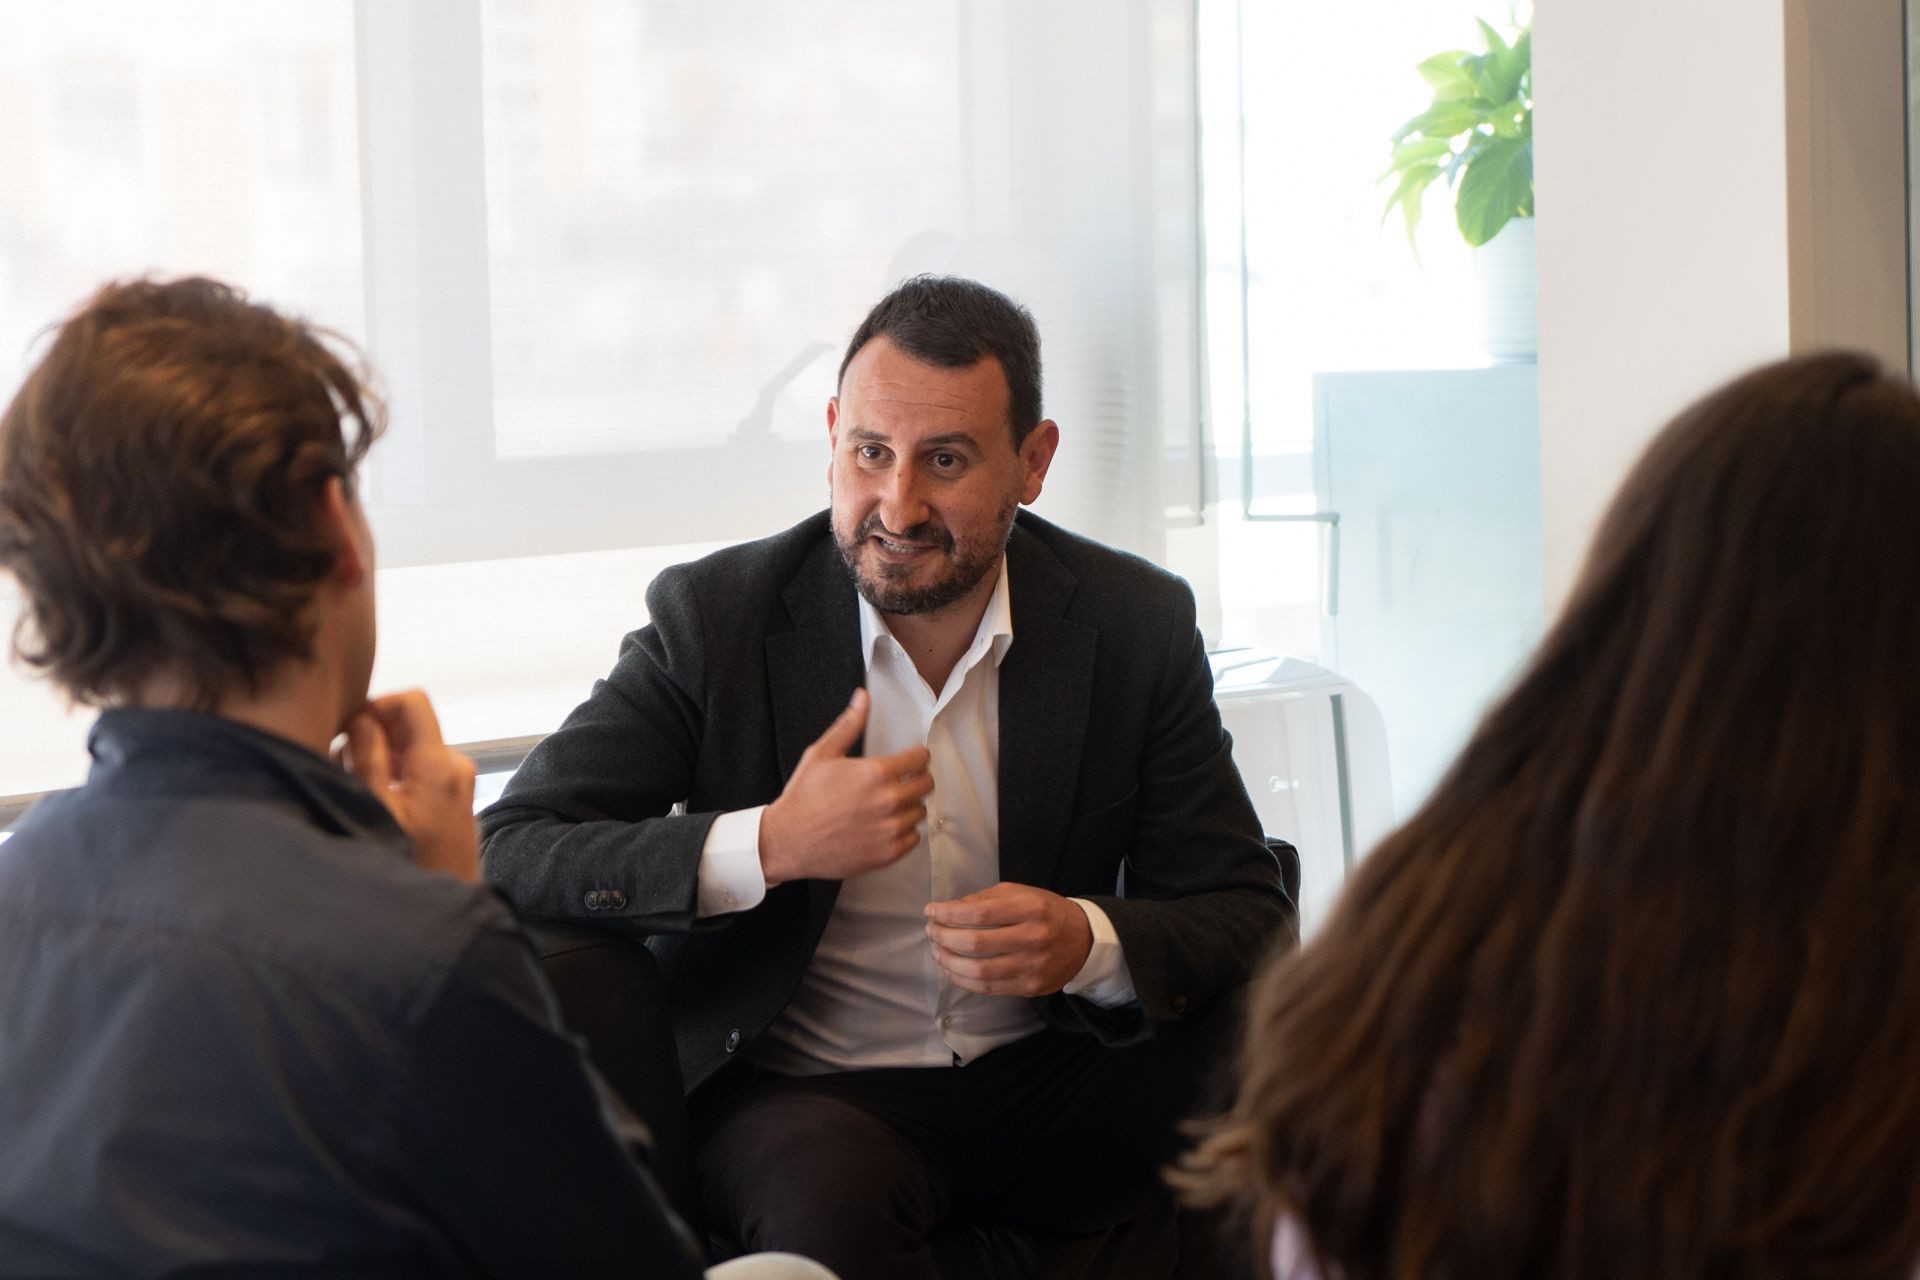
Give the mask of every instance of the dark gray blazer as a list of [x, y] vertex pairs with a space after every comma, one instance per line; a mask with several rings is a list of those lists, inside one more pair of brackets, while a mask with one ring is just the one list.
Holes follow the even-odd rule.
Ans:
[[[484, 872], [530, 920], [578, 919], [648, 935], [668, 985], [676, 1042], [689, 1087], [699, 1084], [763, 1031], [791, 998], [830, 916], [838, 881], [786, 882], [750, 911], [694, 922], [697, 863], [714, 817], [775, 800], [801, 756], [865, 681], [855, 592], [822, 512], [786, 532], [664, 571], [647, 592], [652, 623], [626, 637], [615, 669], [521, 767], [500, 800], [482, 815]], [[1260, 956], [1290, 916], [1280, 874], [1231, 758], [1186, 583], [1146, 561], [1073, 535], [1022, 510], [1007, 545], [1014, 639], [999, 670], [1001, 878], [1096, 901], [1114, 922], [1135, 984], [1139, 1006], [1109, 1010], [1061, 993], [1035, 1001], [1046, 1022], [1123, 1045], [1248, 980]]]

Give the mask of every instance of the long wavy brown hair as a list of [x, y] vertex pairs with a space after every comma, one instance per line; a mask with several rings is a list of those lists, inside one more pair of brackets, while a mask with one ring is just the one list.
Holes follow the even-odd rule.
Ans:
[[1570, 603], [1511, 692], [1490, 712], [1427, 803], [1362, 864], [1317, 938], [1264, 973], [1252, 1001], [1236, 1099], [1177, 1175], [1192, 1198], [1239, 1208], [1263, 1253], [1276, 1223], [1298, 1228], [1327, 1279], [1912, 1277], [1920, 1260], [1920, 397], [1865, 357], [1830, 353], [1767, 365], [1694, 404], [1654, 441], [1613, 502]]

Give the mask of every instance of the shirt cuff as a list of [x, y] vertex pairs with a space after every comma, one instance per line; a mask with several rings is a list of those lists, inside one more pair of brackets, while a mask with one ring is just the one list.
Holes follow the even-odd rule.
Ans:
[[1113, 1008], [1135, 1002], [1136, 994], [1124, 953], [1116, 931], [1105, 911], [1086, 899], [1072, 898], [1086, 916], [1093, 935], [1093, 941], [1088, 955], [1077, 974], [1063, 989], [1065, 994], [1081, 997], [1104, 1008]]
[[703, 847], [696, 882], [696, 920], [746, 910], [759, 904], [765, 898], [766, 886], [759, 855], [758, 836], [764, 805], [721, 815], [712, 823]]

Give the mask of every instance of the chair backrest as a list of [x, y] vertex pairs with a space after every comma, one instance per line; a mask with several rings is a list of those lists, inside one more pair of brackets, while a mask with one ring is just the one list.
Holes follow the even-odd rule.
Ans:
[[1282, 884], [1289, 905], [1288, 926], [1291, 934], [1287, 947], [1297, 946], [1300, 940], [1300, 894], [1302, 870], [1299, 852], [1292, 843], [1279, 837], [1267, 836], [1265, 842], [1278, 861]]

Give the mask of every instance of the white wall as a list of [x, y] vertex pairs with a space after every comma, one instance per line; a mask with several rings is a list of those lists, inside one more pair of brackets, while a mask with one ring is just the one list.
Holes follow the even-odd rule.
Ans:
[[1787, 353], [1789, 341], [1784, 56], [1781, 0], [1586, 0], [1537, 6], [1534, 38], [1543, 566], [1545, 601], [1553, 613], [1576, 575], [1592, 529], [1623, 473], [1658, 427], [1687, 399], [1748, 364]]
[[1651, 435], [1690, 399], [1752, 363], [1836, 343], [1869, 348], [1898, 368], [1905, 365], [1903, 72], [1899, 0], [1574, 0], [1538, 6], [1535, 33], [1543, 569], [1546, 606], [1555, 611], [1576, 576], [1594, 525], [1624, 473]]

